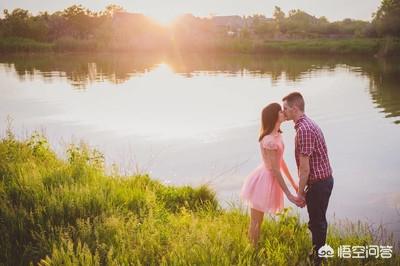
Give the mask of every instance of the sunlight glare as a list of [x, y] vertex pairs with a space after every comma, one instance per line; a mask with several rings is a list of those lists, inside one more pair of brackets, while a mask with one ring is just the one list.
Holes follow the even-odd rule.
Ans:
[[161, 25], [166, 26], [167, 26], [171, 25], [173, 21], [180, 15], [172, 10], [165, 11], [167, 10], [162, 10], [159, 12], [156, 11], [158, 10], [155, 10], [156, 12], [149, 13], [148, 16]]

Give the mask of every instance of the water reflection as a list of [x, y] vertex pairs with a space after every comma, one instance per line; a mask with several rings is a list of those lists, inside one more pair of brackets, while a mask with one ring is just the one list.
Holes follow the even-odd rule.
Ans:
[[60, 77], [66, 77], [71, 84], [78, 89], [86, 89], [88, 84], [97, 81], [109, 81], [117, 84], [128, 80], [132, 75], [144, 73], [152, 68], [158, 63], [160, 58], [156, 55], [148, 55], [144, 56], [128, 55], [130, 56], [122, 55], [118, 56], [110, 54], [51, 54], [49, 55], [12, 55], [0, 57], [0, 62], [6, 64], [7, 67], [13, 69], [21, 80], [28, 78], [36, 74], [41, 75], [43, 79], [50, 82], [54, 79]]
[[66, 78], [75, 89], [86, 89], [90, 83], [101, 81], [108, 81], [116, 84], [125, 82], [134, 76], [146, 73], [161, 63], [167, 63], [173, 71], [188, 77], [192, 77], [201, 72], [211, 75], [223, 72], [230, 75], [248, 75], [252, 76], [269, 77], [273, 83], [283, 78], [290, 81], [297, 81], [311, 74], [314, 70], [323, 69], [327, 71], [332, 71], [339, 66], [347, 68], [351, 71], [367, 77], [370, 81], [369, 92], [376, 107], [382, 110], [387, 118], [395, 118], [393, 123], [400, 124], [400, 68], [399, 59], [386, 60], [360, 57], [288, 56], [278, 56], [280, 57], [253, 55], [218, 55], [188, 54], [183, 55], [149, 54], [55, 54], [41, 55], [4, 55], [0, 57], [0, 61], [10, 71], [15, 71], [21, 81], [37, 75], [41, 76], [47, 83], [59, 78]]
[[385, 113], [387, 118], [395, 118], [394, 124], [400, 124], [400, 105], [400, 66], [399, 62], [391, 61], [382, 61], [384, 60], [376, 62], [378, 63], [371, 65], [369, 69], [366, 69], [367, 74], [370, 79], [370, 93], [374, 103], [375, 103], [378, 108], [382, 108], [383, 112]]

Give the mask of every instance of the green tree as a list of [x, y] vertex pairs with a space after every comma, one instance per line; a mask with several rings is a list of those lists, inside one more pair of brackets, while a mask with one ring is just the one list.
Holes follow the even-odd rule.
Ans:
[[124, 8], [121, 6], [113, 4], [109, 4], [111, 5], [106, 6], [104, 11], [102, 13], [103, 15], [111, 17], [115, 14], [113, 13], [124, 11]]
[[28, 23], [30, 16], [29, 12], [30, 11], [18, 8], [13, 10], [10, 14], [6, 8], [3, 12], [4, 16], [4, 19], [5, 35], [8, 36], [29, 37], [29, 27]]
[[298, 9], [297, 10], [293, 10], [289, 11], [288, 16], [286, 20], [286, 24], [287, 30], [290, 33], [295, 33], [299, 34], [300, 33], [306, 36], [306, 33], [310, 32], [312, 27], [317, 24], [318, 19], [316, 17], [312, 16], [305, 12]]
[[330, 24], [326, 17], [322, 17], [318, 18], [307, 13], [301, 10], [297, 9], [298, 10], [293, 10], [289, 11], [287, 18], [285, 18], [285, 23], [288, 34], [299, 36], [297, 37], [318, 37], [322, 35], [326, 35], [328, 33], [328, 29]]
[[272, 36], [276, 30], [276, 25], [273, 21], [269, 20], [263, 15], [254, 15], [252, 16], [247, 18], [247, 20], [252, 21], [246, 26], [250, 26], [253, 30], [256, 35], [263, 36]]
[[68, 30], [68, 26], [67, 24], [68, 22], [66, 17], [64, 17], [62, 12], [61, 11], [57, 11], [49, 16], [48, 21], [49, 32], [47, 33], [49, 34], [48, 38], [51, 40], [55, 40], [62, 37], [63, 36], [67, 35]]
[[62, 14], [67, 19], [68, 32], [72, 37], [80, 39], [86, 39], [90, 36], [94, 29], [95, 23], [95, 18], [97, 14], [93, 13], [89, 10], [85, 8], [81, 5], [74, 5], [65, 9]]
[[373, 23], [375, 26], [379, 35], [400, 36], [400, 0], [382, 0], [381, 4], [376, 13], [373, 14]]
[[287, 32], [286, 31], [285, 20], [285, 14], [281, 9], [280, 7], [276, 6], [275, 7], [273, 15], [276, 25], [278, 31], [280, 31], [283, 33]]
[[28, 10], [17, 8], [10, 13], [6, 8], [3, 12], [4, 14], [4, 18], [2, 21], [2, 25], [3, 31], [2, 35], [6, 37], [18, 37], [29, 38], [40, 41], [47, 41], [48, 29], [47, 25], [48, 13], [41, 13], [37, 16], [32, 16]]

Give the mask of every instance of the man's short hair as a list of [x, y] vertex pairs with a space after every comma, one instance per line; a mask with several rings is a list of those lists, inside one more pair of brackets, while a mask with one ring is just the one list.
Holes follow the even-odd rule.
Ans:
[[305, 108], [305, 106], [304, 99], [302, 95], [298, 92], [292, 92], [283, 98], [282, 101], [287, 101], [288, 105], [291, 107], [293, 107], [293, 105], [297, 106], [303, 113]]

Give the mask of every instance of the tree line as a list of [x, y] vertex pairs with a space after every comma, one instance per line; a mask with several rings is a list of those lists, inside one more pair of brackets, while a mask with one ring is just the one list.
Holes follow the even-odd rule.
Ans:
[[[3, 10], [4, 16], [0, 21], [0, 38], [15, 37], [25, 38], [43, 42], [53, 42], [59, 39], [68, 38], [79, 40], [93, 40], [106, 42], [112, 39], [125, 38], [136, 34], [141, 36], [148, 35], [156, 35], [168, 38], [171, 32], [178, 36], [192, 35], [196, 34], [205, 37], [224, 35], [231, 27], [227, 26], [224, 28], [213, 23], [213, 18], [201, 18], [190, 15], [183, 16], [177, 20], [172, 29], [167, 30], [144, 16], [140, 17], [128, 25], [115, 25], [114, 13], [124, 11], [123, 7], [116, 5], [109, 5], [104, 10], [97, 12], [92, 11], [80, 5], [73, 5], [63, 10], [52, 13], [42, 12], [34, 16], [27, 10], [18, 8], [11, 11]], [[285, 14], [279, 7], [275, 7], [273, 18], [268, 19], [263, 15], [256, 15], [244, 17], [245, 25], [235, 36], [251, 37], [264, 39], [269, 38], [318, 38], [369, 37], [400, 36], [400, 0], [382, 0], [381, 4], [374, 14], [371, 22], [351, 19], [345, 19], [340, 21], [330, 22], [324, 17], [316, 17], [301, 10], [292, 10]]]

